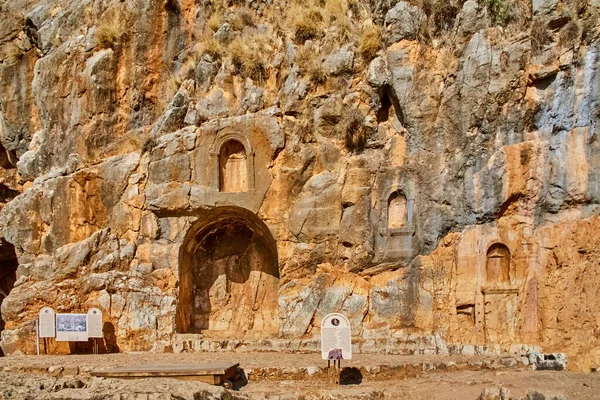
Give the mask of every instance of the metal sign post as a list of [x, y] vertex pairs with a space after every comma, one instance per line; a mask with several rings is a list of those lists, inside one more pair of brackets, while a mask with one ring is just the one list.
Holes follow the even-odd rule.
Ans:
[[40, 342], [39, 327], [39, 323], [37, 319], [35, 322], [36, 340], [36, 346], [37, 354], [39, 357], [40, 353]]

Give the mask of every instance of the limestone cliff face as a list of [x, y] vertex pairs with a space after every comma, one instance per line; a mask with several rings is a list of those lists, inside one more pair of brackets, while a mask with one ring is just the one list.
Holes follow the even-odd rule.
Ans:
[[[120, 351], [175, 349], [178, 336], [192, 332], [213, 339], [318, 338], [321, 318], [331, 311], [348, 315], [356, 343], [365, 351], [458, 351], [470, 344], [514, 352], [521, 343], [569, 353], [572, 368], [588, 370], [600, 364], [600, 284], [598, 254], [600, 187], [600, 33], [598, 0], [308, 1], [32, 1], [0, 1], [0, 190], [3, 261], [0, 278], [7, 286], [1, 308], [3, 352], [31, 352], [32, 324], [43, 305], [61, 312], [84, 312], [93, 306], [103, 310], [106, 329], [113, 329]], [[67, 351], [58, 344], [52, 351]]]

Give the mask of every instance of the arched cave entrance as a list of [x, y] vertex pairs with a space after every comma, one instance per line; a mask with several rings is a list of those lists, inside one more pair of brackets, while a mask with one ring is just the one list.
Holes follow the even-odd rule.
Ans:
[[203, 333], [206, 337], [249, 338], [274, 337], [279, 331], [278, 293], [279, 285], [279, 274], [276, 243], [268, 228], [254, 213], [240, 207], [218, 207], [197, 220], [189, 230], [180, 249], [179, 260], [179, 294], [176, 318], [176, 330], [181, 333]]
[[[18, 262], [15, 251], [14, 246], [0, 238], [0, 334], [4, 330], [5, 322], [2, 318], [1, 311], [1, 305], [3, 301], [8, 295], [14, 286], [16, 279], [16, 271], [18, 266]], [[5, 355], [0, 347], [0, 356]]]

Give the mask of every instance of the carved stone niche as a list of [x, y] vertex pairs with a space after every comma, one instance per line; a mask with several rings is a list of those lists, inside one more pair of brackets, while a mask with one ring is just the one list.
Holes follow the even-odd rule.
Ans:
[[226, 193], [241, 193], [253, 191], [255, 182], [254, 161], [254, 154], [249, 139], [234, 133], [230, 133], [220, 137], [216, 145], [210, 153], [214, 172], [212, 186], [216, 191]]
[[485, 342], [497, 344], [509, 343], [517, 339], [519, 292], [518, 286], [512, 284], [513, 278], [511, 268], [511, 253], [508, 247], [502, 243], [493, 243], [488, 249], [486, 256], [485, 268], [482, 272], [483, 282], [481, 289], [483, 297], [483, 322]]
[[407, 196], [405, 190], [394, 185], [388, 188], [383, 194], [381, 205], [381, 215], [379, 231], [380, 240], [383, 242], [383, 260], [388, 261], [399, 259], [410, 259], [413, 255], [413, 238], [415, 231], [415, 226], [413, 222], [414, 199]]

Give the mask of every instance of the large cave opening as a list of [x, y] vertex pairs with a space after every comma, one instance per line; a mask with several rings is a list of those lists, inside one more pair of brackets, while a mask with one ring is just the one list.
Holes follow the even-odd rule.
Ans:
[[[16, 271], [18, 266], [18, 262], [14, 247], [13, 245], [1, 239], [0, 240], [0, 336], [5, 327], [5, 322], [2, 317], [1, 307], [2, 303], [14, 286], [16, 279]], [[4, 355], [1, 346], [0, 348], [0, 356]]]
[[196, 221], [189, 230], [181, 247], [179, 259], [179, 293], [176, 319], [177, 331], [183, 333], [201, 333], [210, 338], [256, 338], [273, 337], [278, 333], [279, 327], [278, 296], [279, 278], [276, 243], [268, 228], [253, 212], [237, 207], [218, 207]]

